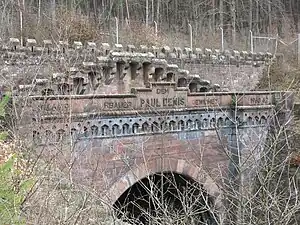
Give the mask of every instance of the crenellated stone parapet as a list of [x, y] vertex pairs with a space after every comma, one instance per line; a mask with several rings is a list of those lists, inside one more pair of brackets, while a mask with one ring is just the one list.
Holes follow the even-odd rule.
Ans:
[[255, 86], [265, 65], [272, 61], [273, 55], [269, 53], [252, 53], [244, 51], [228, 50], [222, 52], [217, 49], [183, 48], [175, 47], [139, 46], [129, 45], [125, 47], [119, 43], [111, 46], [107, 43], [96, 44], [95, 42], [88, 42], [84, 43], [76, 41], [72, 44], [63, 41], [55, 42], [46, 39], [39, 45], [35, 39], [27, 39], [25, 46], [21, 46], [19, 39], [12, 38], [0, 46], [0, 75], [6, 79], [1, 80], [1, 85], [8, 86], [14, 90], [14, 95], [64, 95], [73, 94], [77, 95], [94, 94], [129, 94], [132, 88], [148, 88], [151, 82], [176, 82], [178, 87], [187, 87], [192, 92], [211, 92], [229, 90], [235, 91], [250, 90]]
[[15, 87], [15, 96], [30, 95], [32, 96], [37, 95], [67, 95], [71, 94], [76, 95], [101, 94], [127, 94], [131, 93], [132, 88], [149, 88], [151, 83], [156, 82], [168, 83], [173, 82], [179, 87], [186, 87], [192, 92], [211, 92], [220, 90], [220, 85], [216, 84], [211, 84], [210, 80], [204, 80], [198, 75], [189, 74], [189, 70], [181, 70], [177, 64], [169, 64], [167, 59], [157, 58], [151, 53], [139, 53], [117, 52], [111, 52], [110, 55], [97, 57], [96, 61], [85, 61], [73, 64], [60, 72], [49, 74], [45, 76], [34, 76], [30, 79], [28, 84], [20, 84]]
[[173, 62], [184, 61], [205, 64], [225, 64], [237, 65], [241, 64], [254, 65], [268, 63], [273, 57], [272, 53], [264, 52], [253, 53], [246, 51], [226, 50], [223, 52], [218, 49], [184, 48], [164, 46], [165, 47], [139, 45], [141, 46], [128, 45], [126, 47], [121, 44], [116, 44], [111, 46], [107, 43], [96, 44], [95, 42], [89, 42], [83, 43], [76, 40], [71, 46], [67, 42], [61, 41], [53, 43], [51, 40], [45, 40], [39, 45], [35, 39], [27, 39], [25, 46], [20, 46], [20, 41], [15, 38], [10, 38], [9, 42], [2, 45], [0, 51], [7, 54], [2, 55], [3, 59], [15, 58], [22, 59], [27, 59], [31, 57], [41, 57], [48, 60], [55, 60], [59, 56], [63, 56], [70, 59], [74, 59], [79, 57], [80, 61], [84, 60], [89, 61], [96, 61], [99, 56], [110, 56], [116, 59], [129, 57], [146, 57], [162, 59]]

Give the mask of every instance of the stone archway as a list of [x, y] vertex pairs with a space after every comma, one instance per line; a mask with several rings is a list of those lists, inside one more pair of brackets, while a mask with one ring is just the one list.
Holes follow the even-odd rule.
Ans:
[[[141, 189], [146, 186], [149, 186], [151, 181], [155, 185], [157, 184], [156, 180], [163, 178], [165, 181], [159, 184], [170, 187], [170, 184], [167, 184], [166, 180], [170, 180], [170, 176], [174, 178], [174, 182], [169, 182], [176, 184], [176, 191], [181, 190], [188, 190], [188, 185], [193, 188], [197, 187], [193, 193], [202, 193], [201, 196], [206, 198], [214, 208], [220, 208], [220, 192], [216, 184], [211, 177], [208, 176], [204, 171], [184, 160], [178, 159], [156, 159], [145, 163], [144, 163], [130, 171], [117, 181], [113, 185], [107, 195], [110, 199], [109, 201], [114, 204], [114, 208], [119, 210], [122, 205], [126, 205], [129, 203], [124, 200], [126, 198], [136, 196], [138, 192], [141, 193]], [[168, 196], [165, 192], [165, 188], [162, 188], [163, 192], [159, 196]], [[153, 210], [149, 205], [149, 210]], [[177, 201], [176, 205], [181, 201]], [[124, 211], [122, 208], [122, 212], [124, 215]], [[142, 222], [143, 224], [147, 224], [146, 222]], [[201, 195], [196, 195], [196, 198]], [[214, 224], [213, 222], [207, 224]], [[144, 196], [146, 192], [142, 195]]]

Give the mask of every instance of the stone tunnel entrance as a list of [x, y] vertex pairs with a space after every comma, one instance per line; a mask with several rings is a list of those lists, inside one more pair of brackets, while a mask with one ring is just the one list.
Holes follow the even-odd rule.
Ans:
[[187, 176], [172, 172], [163, 172], [154, 174], [140, 180], [125, 191], [117, 200], [114, 204], [114, 209], [117, 217], [125, 222], [133, 224], [142, 224], [146, 225], [151, 224], [213, 224], [217, 224], [217, 218], [215, 213], [213, 213], [213, 206], [214, 200], [207, 193], [199, 183]]

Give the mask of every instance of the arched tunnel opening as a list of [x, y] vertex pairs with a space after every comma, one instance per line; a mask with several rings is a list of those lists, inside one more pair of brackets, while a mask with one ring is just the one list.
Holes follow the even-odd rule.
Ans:
[[124, 192], [117, 200], [114, 204], [114, 211], [119, 219], [131, 224], [139, 224], [143, 225], [156, 224], [199, 224], [213, 225], [217, 224], [217, 216], [213, 209], [214, 201], [213, 197], [209, 195], [200, 183], [189, 177], [184, 175], [172, 172], [164, 172], [150, 175], [138, 181]]

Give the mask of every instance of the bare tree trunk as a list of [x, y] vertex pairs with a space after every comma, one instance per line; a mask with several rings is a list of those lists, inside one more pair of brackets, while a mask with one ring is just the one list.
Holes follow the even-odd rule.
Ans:
[[220, 18], [220, 27], [223, 28], [224, 26], [224, 13], [223, 15], [224, 9], [224, 4], [223, 0], [220, 0], [219, 10]]
[[51, 11], [52, 15], [51, 16], [52, 22], [52, 26], [55, 27], [56, 25], [56, 0], [52, 0], [51, 3]]
[[[101, 1], [102, 7], [102, 14], [104, 14], [105, 10], [105, 5], [104, 0]], [[127, 0], [126, 0], [126, 4], [127, 2]], [[128, 4], [127, 3], [127, 5], [128, 5]]]
[[[13, 17], [14, 16], [11, 9], [13, 7], [8, 7], [9, 3], [8, 2], [4, 2], [4, 4], [3, 8], [1, 12], [1, 22], [0, 24], [1, 28], [0, 33], [1, 31], [1, 38], [4, 38], [6, 32], [10, 33], [9, 30], [10, 29], [13, 27], [11, 23], [10, 25], [11, 17]], [[6, 25], [8, 26], [5, 26]]]
[[298, 1], [292, 1], [293, 4], [292, 9], [292, 13], [294, 20], [295, 27], [297, 34], [299, 31], [299, 19], [298, 12], [299, 14], [298, 9], [298, 3], [299, 5]]
[[280, 8], [278, 9], [277, 10], [277, 22], [278, 20], [277, 27], [277, 31], [280, 37], [283, 38], [284, 38], [284, 35], [282, 29], [283, 18], [282, 11], [285, 10]]
[[41, 0], [38, 0], [38, 19], [37, 24], [39, 25], [40, 24], [41, 16]]
[[[249, 26], [249, 31], [244, 32], [247, 34], [250, 34], [248, 35], [247, 35], [248, 43], [250, 46], [251, 49], [252, 42], [251, 37], [252, 39], [252, 32], [253, 16], [253, 0], [249, 0], [249, 18], [248, 16], [249, 22], [248, 20]], [[250, 31], [251, 33], [251, 34], [249, 33]]]
[[20, 30], [20, 43], [22, 47], [23, 45], [23, 16], [24, 4], [24, 0], [23, 1], [21, 6], [21, 4], [20, 0], [18, 0], [19, 14]]
[[236, 7], [235, 0], [232, 0], [231, 3], [231, 14], [232, 30], [232, 44], [235, 44], [236, 42]]
[[118, 20], [118, 26], [120, 23], [119, 24], [120, 18], [120, 6], [119, 1], [116, 5], [116, 9], [114, 10], [116, 10], [115, 14], [116, 12], [116, 17]]
[[168, 24], [168, 28], [171, 28], [171, 21], [169, 13], [169, 3], [166, 3], [166, 14], [165, 12], [166, 17], [166, 21], [164, 21]]
[[96, 22], [98, 17], [98, 10], [97, 1], [95, 0], [93, 0], [93, 4], [94, 18], [95, 23]]
[[213, 13], [212, 18], [212, 26], [213, 34], [215, 34], [215, 29], [216, 31], [215, 26], [216, 25], [215, 18], [215, 0], [212, 0]]
[[271, 9], [272, 11], [271, 1], [269, 0], [268, 3], [268, 35], [272, 34], [271, 33], [272, 26]]
[[[175, 7], [175, 13], [174, 18], [175, 16], [174, 20], [175, 26], [176, 27], [176, 26], [178, 23], [178, 0], [175, 0], [175, 4], [174, 9]], [[177, 29], [175, 28], [176, 29], [177, 32]]]
[[122, 28], [124, 24], [124, 11], [123, 4], [123, 0], [120, 2], [120, 17]]
[[108, 28], [111, 33], [111, 24], [112, 20], [111, 22], [112, 15], [111, 17], [112, 12], [113, 4], [112, 0], [109, 0], [109, 9], [107, 18], [108, 22], [107, 20], [108, 26]]
[[260, 31], [260, 27], [259, 22], [260, 21], [259, 18], [260, 20], [259, 16], [259, 12], [260, 8], [259, 1], [257, 1], [256, 4], [256, 22], [257, 34], [261, 33], [258, 31]]
[[252, 0], [249, 0], [249, 30], [252, 30], [252, 22], [253, 18], [252, 20], [253, 10], [252, 12], [253, 8], [252, 10], [253, 4]]
[[160, 11], [160, 0], [157, 0], [157, 9], [156, 22], [159, 23]]
[[154, 21], [154, 0], [151, 0], [151, 6], [152, 10], [151, 8], [152, 17], [152, 21]]
[[146, 26], [148, 26], [148, 22], [149, 12], [149, 0], [146, 0], [146, 19], [145, 20]]
[[128, 4], [128, 0], [125, 0], [126, 7], [127, 17], [129, 23], [130, 21], [129, 8]]

